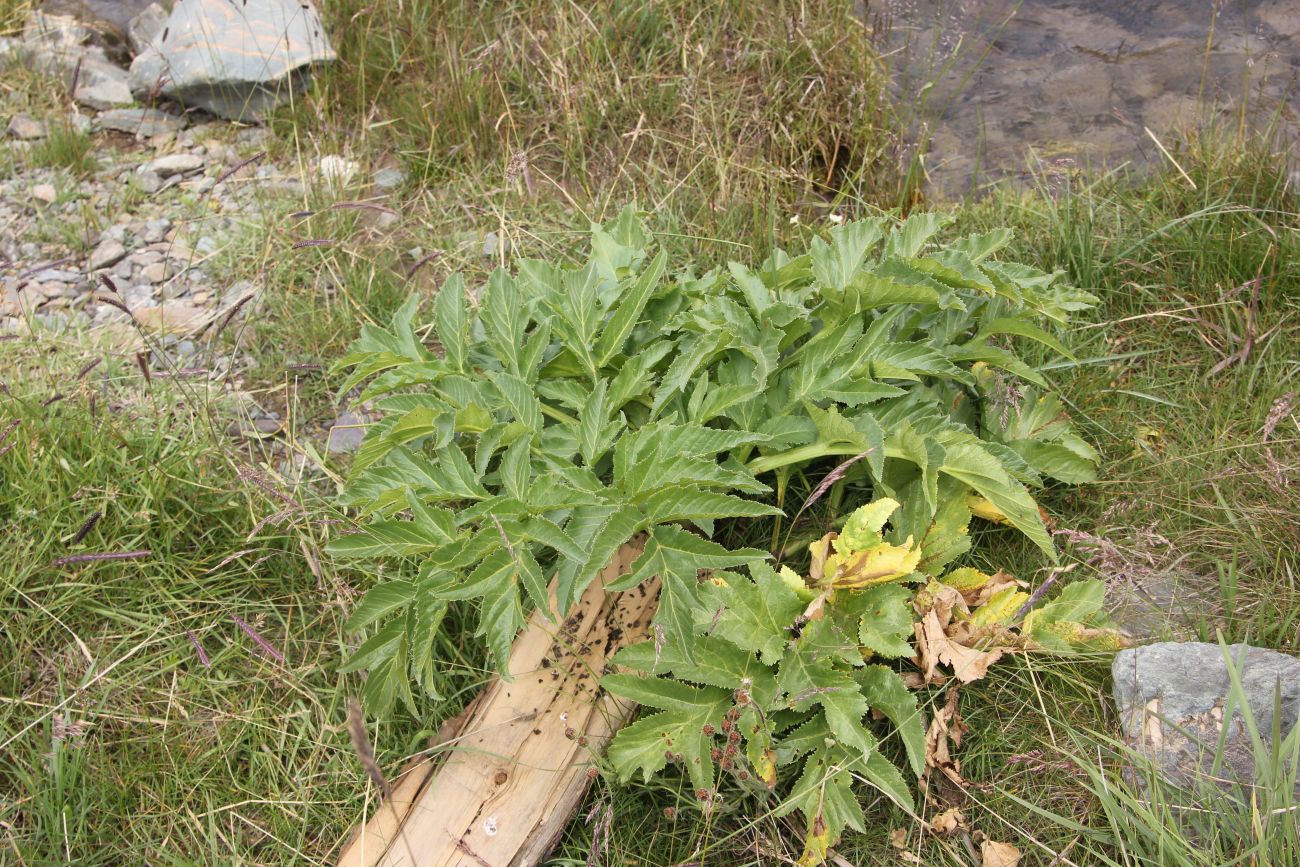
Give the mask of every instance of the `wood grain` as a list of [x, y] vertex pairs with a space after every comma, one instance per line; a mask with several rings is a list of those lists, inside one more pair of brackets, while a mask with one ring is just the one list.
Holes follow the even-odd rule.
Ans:
[[657, 603], [657, 580], [622, 594], [608, 594], [603, 586], [625, 572], [641, 550], [641, 542], [624, 544], [561, 625], [536, 613], [513, 646], [508, 668], [512, 680], [496, 679], [483, 690], [441, 765], [429, 759], [403, 773], [390, 802], [381, 806], [341, 853], [339, 867], [530, 867], [546, 856], [558, 840], [591, 781], [587, 774], [592, 759], [629, 717], [634, 706], [600, 691], [598, 681], [612, 655], [621, 647], [644, 640]]

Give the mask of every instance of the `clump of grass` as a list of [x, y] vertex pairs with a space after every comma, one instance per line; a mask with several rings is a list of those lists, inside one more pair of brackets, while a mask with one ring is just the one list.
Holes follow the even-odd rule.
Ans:
[[28, 14], [35, 4], [32, 0], [0, 0], [0, 35], [6, 35], [20, 30]]
[[[359, 4], [345, 2], [332, 9], [342, 62], [327, 94], [339, 98], [343, 109], [363, 115], [379, 106], [403, 152], [432, 178], [465, 167], [507, 163], [516, 153], [526, 154], [535, 176], [543, 173], [565, 183], [601, 183], [618, 177], [629, 158], [651, 170], [679, 175], [701, 157], [738, 162], [735, 167], [716, 176], [723, 184], [745, 164], [764, 163], [808, 184], [828, 184], [840, 175], [860, 170], [881, 154], [882, 76], [868, 44], [868, 34], [847, 4], [770, 2], [761, 11], [746, 4], [634, 3], [586, 8], [559, 2], [517, 3], [485, 16], [475, 4], [453, 3], [437, 8], [391, 0], [362, 20], [355, 17]], [[637, 159], [630, 149], [644, 144]]]
[[96, 143], [89, 132], [78, 129], [66, 120], [47, 122], [46, 136], [33, 144], [27, 154], [27, 162], [31, 167], [42, 168], [65, 169], [78, 176], [88, 175], [99, 166], [94, 154]]
[[[860, 198], [879, 199], [894, 184], [894, 160], [884, 73], [871, 50], [869, 33], [848, 3], [788, 2], [697, 4], [677, 0], [593, 6], [550, 1], [507, 4], [488, 15], [473, 3], [421, 4], [383, 0], [377, 6], [349, 0], [325, 8], [341, 59], [294, 118], [305, 119], [328, 140], [363, 117], [371, 151], [396, 151], [424, 182], [456, 184], [470, 209], [476, 196], [508, 185], [564, 207], [603, 211], [634, 197], [671, 211], [692, 231], [727, 225], [725, 213], [760, 210], [764, 218], [758, 240], [767, 240], [771, 203], [788, 206], [845, 192]], [[475, 178], [473, 193], [461, 185]]]

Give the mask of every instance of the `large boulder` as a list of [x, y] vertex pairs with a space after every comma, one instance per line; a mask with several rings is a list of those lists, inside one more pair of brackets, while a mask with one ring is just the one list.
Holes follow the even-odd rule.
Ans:
[[239, 120], [258, 120], [309, 83], [311, 65], [336, 59], [317, 12], [309, 3], [292, 0], [177, 0], [163, 27], [130, 66], [131, 91], [142, 97], [167, 96], [189, 107], [199, 107], [221, 117]]
[[[1156, 763], [1167, 780], [1183, 789], [1194, 790], [1203, 783], [1251, 785], [1256, 779], [1255, 757], [1250, 738], [1239, 709], [1226, 719], [1232, 680], [1220, 645], [1201, 643], [1159, 643], [1120, 651], [1113, 661], [1114, 696], [1119, 709], [1126, 743]], [[1259, 733], [1270, 746], [1276, 694], [1280, 691], [1280, 730], [1284, 739], [1296, 725], [1300, 710], [1300, 660], [1275, 651], [1238, 644], [1228, 648]], [[1215, 773], [1213, 766], [1226, 727], [1222, 767]], [[1300, 797], [1300, 780], [1295, 780], [1295, 792]]]

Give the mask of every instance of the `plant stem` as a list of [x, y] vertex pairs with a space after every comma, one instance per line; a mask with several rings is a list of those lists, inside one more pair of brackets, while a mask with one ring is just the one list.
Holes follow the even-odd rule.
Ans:
[[788, 465], [806, 463], [822, 457], [860, 454], [863, 450], [861, 444], [830, 444], [818, 441], [807, 445], [794, 448], [787, 451], [758, 457], [747, 464], [747, 468], [756, 476]]

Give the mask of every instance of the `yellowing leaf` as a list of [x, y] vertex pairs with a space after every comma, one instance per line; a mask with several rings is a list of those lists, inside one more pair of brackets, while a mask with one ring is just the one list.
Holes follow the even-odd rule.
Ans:
[[811, 556], [809, 571], [809, 583], [815, 586], [822, 585], [824, 576], [827, 572], [828, 559], [836, 556], [830, 553], [832, 541], [836, 538], [836, 534], [830, 533], [808, 545]]
[[1007, 573], [1000, 571], [993, 576], [991, 581], [972, 594], [963, 594], [969, 606], [973, 608], [987, 603], [995, 596], [1008, 589], [1023, 589], [1025, 585]]
[[768, 788], [774, 788], [777, 782], [776, 769], [776, 753], [769, 748], [753, 758], [752, 765], [755, 777]]
[[1007, 517], [999, 508], [986, 498], [973, 493], [966, 496], [966, 504], [973, 515], [998, 524], [1009, 525], [1010, 521]]
[[782, 566], [778, 573], [783, 582], [799, 597], [801, 601], [810, 602], [816, 592], [805, 583], [804, 579], [787, 566]]
[[[1116, 629], [1090, 627], [1074, 621], [1057, 621], [1045, 624], [1035, 629], [1030, 640], [1035, 644], [1046, 644], [1052, 639], [1057, 639], [1073, 648], [1103, 651], [1117, 651], [1129, 645], [1128, 640]], [[1052, 640], [1046, 649], [1051, 650], [1057, 649], [1056, 642]]]
[[992, 576], [972, 567], [964, 567], [951, 571], [939, 580], [944, 584], [953, 587], [964, 594], [971, 591], [976, 591], [994, 579]]
[[797, 863], [801, 867], [818, 867], [825, 863], [830, 844], [829, 830], [823, 817], [819, 814], [815, 817], [805, 841], [803, 853]]
[[1017, 867], [1021, 858], [1021, 852], [1012, 844], [998, 842], [985, 838], [981, 845], [981, 867]]
[[1028, 600], [1029, 594], [1017, 590], [1013, 584], [998, 592], [992, 596], [982, 605], [973, 612], [970, 620], [971, 626], [980, 627], [996, 624], [1008, 625], [1022, 605]]
[[882, 543], [866, 550], [856, 552], [844, 558], [830, 578], [831, 585], [838, 589], [855, 589], [896, 580], [910, 575], [916, 568], [921, 556], [921, 550], [915, 546], [913, 539], [909, 536], [905, 544], [901, 546]]
[[1138, 425], [1134, 431], [1134, 448], [1133, 453], [1134, 457], [1138, 457], [1145, 453], [1152, 455], [1163, 452], [1165, 447], [1163, 429], [1147, 425]]
[[900, 507], [900, 503], [890, 498], [882, 498], [859, 508], [848, 518], [836, 544], [836, 550], [842, 553], [861, 550], [877, 545], [882, 541], [881, 530], [892, 514]]

